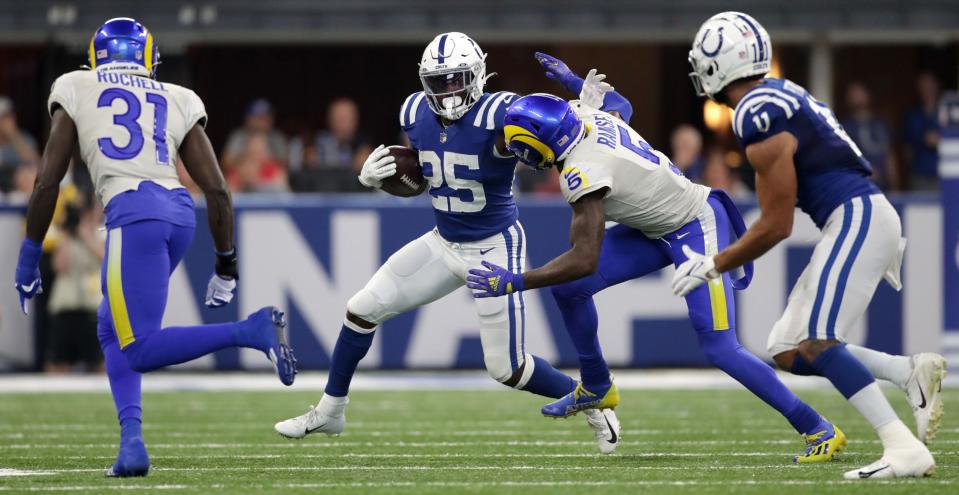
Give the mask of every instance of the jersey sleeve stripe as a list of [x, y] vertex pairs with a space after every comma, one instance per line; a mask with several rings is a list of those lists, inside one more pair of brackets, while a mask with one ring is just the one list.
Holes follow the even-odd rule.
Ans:
[[738, 137], [742, 137], [742, 130], [743, 122], [747, 113], [754, 113], [762, 106], [768, 103], [774, 104], [782, 108], [786, 115], [787, 119], [791, 118], [794, 114], [794, 110], [788, 102], [777, 96], [769, 95], [749, 99], [749, 103], [743, 102], [735, 113], [734, 131]]
[[410, 103], [416, 95], [415, 93], [407, 97], [407, 98], [401, 106], [399, 114], [399, 119], [401, 126], [407, 126], [407, 120], [406, 116], [408, 112], [408, 108]]
[[480, 127], [483, 119], [484, 112], [486, 108], [494, 97], [494, 95], [485, 95], [485, 98], [482, 104], [476, 114], [473, 124], [476, 127]]
[[498, 109], [504, 100], [514, 95], [514, 93], [508, 92], [501, 92], [497, 98], [491, 106], [487, 113], [487, 118], [486, 129], [491, 130], [495, 129], [495, 116]]
[[417, 117], [419, 107], [425, 98], [425, 92], [419, 92], [411, 105], [411, 109], [409, 117], [409, 121], [408, 125], [413, 125], [416, 121], [416, 115]]
[[423, 92], [418, 92], [410, 95], [401, 106], [400, 114], [399, 117], [401, 126], [408, 126], [415, 122], [415, 118], [418, 100], [420, 100], [424, 94]]
[[761, 89], [757, 89], [749, 92], [740, 104], [740, 106], [745, 105], [753, 98], [766, 95], [767, 96], [775, 96], [783, 99], [789, 102], [797, 111], [801, 105], [798, 99], [788, 92], [774, 88], [763, 88]]

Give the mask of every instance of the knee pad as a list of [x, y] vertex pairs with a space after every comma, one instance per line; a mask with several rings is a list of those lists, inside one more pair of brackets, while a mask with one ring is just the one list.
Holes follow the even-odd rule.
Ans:
[[487, 353], [484, 357], [484, 362], [489, 376], [498, 382], [505, 383], [509, 381], [516, 370], [513, 369], [508, 355], [498, 355], [495, 353]]
[[700, 347], [708, 362], [713, 366], [720, 367], [724, 361], [731, 359], [738, 359], [736, 352], [741, 346], [736, 337], [734, 329], [717, 332], [700, 333], [699, 336]]
[[[391, 308], [398, 298], [397, 286], [388, 274], [378, 273], [368, 282], [366, 286], [350, 298], [347, 304], [347, 311], [352, 314], [374, 325], [378, 325], [399, 313]], [[370, 332], [374, 329], [362, 329], [363, 332]]]
[[143, 352], [143, 345], [146, 342], [139, 341], [132, 343], [121, 350], [131, 370], [142, 374], [153, 370], [144, 363]]

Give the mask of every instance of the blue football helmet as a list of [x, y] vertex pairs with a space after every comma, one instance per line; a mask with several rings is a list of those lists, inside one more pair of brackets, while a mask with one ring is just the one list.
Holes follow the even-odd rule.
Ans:
[[89, 48], [89, 65], [92, 70], [103, 65], [118, 62], [135, 64], [144, 67], [151, 77], [155, 77], [156, 68], [160, 61], [159, 49], [151, 33], [139, 22], [131, 18], [115, 18], [109, 20], [97, 29], [90, 41]]
[[569, 152], [583, 138], [585, 126], [565, 100], [550, 94], [536, 93], [519, 98], [509, 106], [505, 114], [504, 131], [507, 148], [522, 162], [536, 169], [543, 170], [566, 158]]

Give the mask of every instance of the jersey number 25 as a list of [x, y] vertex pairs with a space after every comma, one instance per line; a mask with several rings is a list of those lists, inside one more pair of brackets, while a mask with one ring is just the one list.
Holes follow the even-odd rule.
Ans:
[[456, 213], [466, 213], [482, 211], [486, 205], [485, 191], [482, 183], [470, 177], [478, 177], [480, 168], [478, 156], [445, 151], [442, 158], [436, 152], [428, 150], [420, 150], [420, 164], [429, 165], [433, 172], [427, 176], [430, 186], [430, 192], [434, 209]]
[[[105, 107], [111, 107], [116, 100], [123, 100], [126, 105], [126, 112], [113, 115], [113, 123], [123, 128], [129, 133], [130, 137], [126, 145], [118, 147], [111, 137], [103, 137], [98, 139], [98, 146], [102, 153], [109, 158], [117, 160], [129, 160], [139, 155], [144, 146], [143, 129], [138, 122], [142, 109], [141, 103], [135, 94], [127, 90], [113, 87], [105, 90], [100, 94], [97, 104], [98, 108]], [[166, 141], [167, 111], [168, 107], [166, 98], [159, 93], [146, 93], [146, 102], [154, 106], [153, 131], [153, 139], [156, 150], [156, 159], [158, 164], [165, 165], [170, 165], [169, 154]]]

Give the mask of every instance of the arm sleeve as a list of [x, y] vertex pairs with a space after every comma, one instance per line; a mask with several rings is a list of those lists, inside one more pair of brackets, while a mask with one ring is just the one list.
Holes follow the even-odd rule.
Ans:
[[75, 87], [69, 75], [69, 73], [61, 76], [54, 82], [48, 99], [47, 108], [50, 116], [52, 117], [54, 110], [59, 107], [64, 109], [71, 118], [76, 122], [76, 104]]
[[185, 135], [197, 124], [205, 128], [207, 123], [207, 115], [204, 104], [199, 96], [191, 90], [186, 90], [186, 94], [184, 112], [186, 127], [183, 134]]
[[567, 165], [560, 173], [561, 189], [566, 200], [570, 204], [574, 203], [584, 195], [606, 188], [612, 188], [612, 179], [608, 174], [604, 173], [601, 167], [597, 167], [591, 164], [581, 164], [577, 166], [571, 166]]
[[[486, 128], [500, 133], [503, 131], [506, 111], [510, 105], [517, 97], [515, 93], [504, 91], [495, 94], [489, 97], [490, 103], [490, 109], [486, 112]], [[484, 112], [480, 112], [482, 115]]]
[[[616, 91], [611, 91], [605, 94], [602, 108], [599, 109], [610, 113], [614, 111], [620, 114], [624, 122], [629, 123], [633, 112], [632, 106], [628, 99]], [[574, 74], [566, 79], [563, 83], [567, 90], [574, 94], [578, 99], [585, 81], [585, 80]]]
[[789, 121], [798, 109], [789, 102], [781, 99], [759, 97], [747, 100], [740, 104], [734, 115], [733, 122], [734, 131], [738, 139], [744, 148], [781, 132], [790, 131]]

